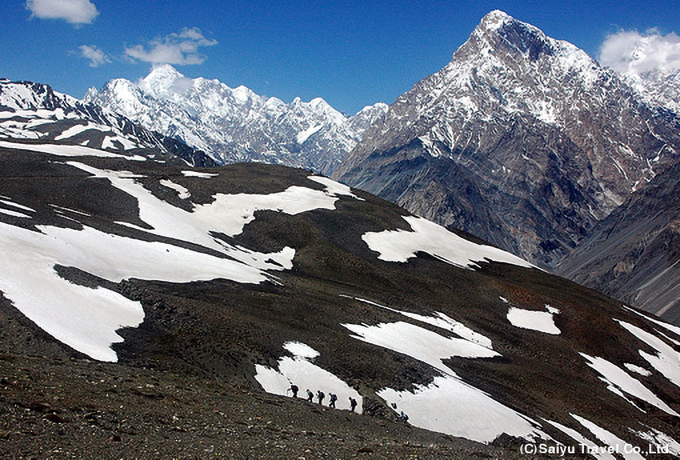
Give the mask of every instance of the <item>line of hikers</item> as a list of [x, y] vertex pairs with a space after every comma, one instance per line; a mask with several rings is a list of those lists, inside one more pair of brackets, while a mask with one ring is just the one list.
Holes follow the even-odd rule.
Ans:
[[[336, 408], [337, 395], [329, 392], [330, 401], [328, 407], [331, 408]], [[351, 410], [351, 413], [355, 411], [357, 404], [356, 399], [350, 396], [349, 398]], [[299, 387], [293, 383], [290, 388], [294, 398], [296, 398], [299, 391]], [[320, 390], [317, 393], [318, 402], [321, 406], [325, 397], [325, 393]], [[314, 394], [310, 389], [306, 389], [307, 401], [313, 402]]]

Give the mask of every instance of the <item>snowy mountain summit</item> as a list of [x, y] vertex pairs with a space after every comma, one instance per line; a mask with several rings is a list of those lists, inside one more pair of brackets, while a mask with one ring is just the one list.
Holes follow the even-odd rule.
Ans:
[[464, 229], [540, 265], [550, 267], [566, 255], [595, 224], [623, 202], [626, 197], [672, 165], [680, 156], [679, 117], [646, 103], [636, 91], [573, 44], [548, 37], [541, 30], [497, 10], [487, 14], [443, 69], [419, 82], [390, 106], [387, 115], [376, 122], [334, 174], [335, 178], [400, 203], [412, 211], [443, 224]]
[[372, 120], [386, 111], [387, 106], [383, 103], [367, 107], [353, 117], [348, 117], [334, 109], [320, 97], [305, 103], [298, 98], [287, 104], [276, 98], [265, 98], [242, 86], [233, 89], [217, 80], [187, 78], [170, 65], [163, 65], [156, 68], [138, 84], [122, 79], [109, 81], [101, 90], [90, 90], [85, 100], [108, 108], [142, 124], [148, 128], [182, 140], [191, 146], [206, 152], [221, 164], [242, 161], [256, 161], [302, 167], [329, 174], [357, 143]]

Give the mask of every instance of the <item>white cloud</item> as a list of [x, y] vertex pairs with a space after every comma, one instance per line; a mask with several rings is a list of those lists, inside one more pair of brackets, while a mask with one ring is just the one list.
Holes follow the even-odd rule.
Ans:
[[186, 65], [192, 65], [204, 63], [206, 57], [198, 53], [199, 48], [216, 45], [217, 41], [206, 38], [197, 27], [192, 28], [185, 28], [179, 33], [173, 33], [166, 36], [157, 38], [149, 42], [148, 46], [138, 45], [125, 49], [127, 56], [140, 61], [148, 62], [155, 66], [163, 64]]
[[88, 0], [26, 0], [26, 8], [32, 12], [31, 17], [36, 17], [40, 19], [61, 19], [73, 24], [87, 24], [92, 23], [99, 14], [95, 5]]
[[610, 35], [603, 44], [600, 51], [600, 64], [629, 75], [643, 76], [647, 74], [667, 73], [680, 69], [680, 36], [674, 33], [661, 35], [657, 30], [653, 29], [644, 34], [634, 31], [623, 31]]
[[99, 67], [112, 61], [109, 58], [101, 49], [96, 46], [83, 45], [79, 47], [79, 55], [82, 57], [90, 60], [89, 67]]

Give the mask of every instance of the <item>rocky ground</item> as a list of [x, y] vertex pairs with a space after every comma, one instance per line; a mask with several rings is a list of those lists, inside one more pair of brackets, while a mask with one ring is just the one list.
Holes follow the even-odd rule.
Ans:
[[4, 299], [0, 298], [0, 459], [207, 459], [211, 458], [268, 459], [370, 458], [375, 459], [525, 459], [516, 440], [501, 440], [494, 445], [485, 445], [421, 429], [396, 421], [391, 413], [372, 416], [331, 409], [304, 400], [268, 394], [238, 379], [202, 376], [195, 373], [173, 372], [158, 366], [150, 367], [92, 361], [61, 345], [36, 328]]
[[223, 382], [116, 364], [105, 364], [77, 358], [53, 358], [0, 353], [0, 457], [10, 459], [204, 458], [258, 459], [263, 458], [299, 459], [338, 458], [398, 458], [505, 459], [528, 458], [521, 455], [518, 446], [489, 446], [415, 428], [399, 422], [327, 408], [299, 399], [281, 397]]

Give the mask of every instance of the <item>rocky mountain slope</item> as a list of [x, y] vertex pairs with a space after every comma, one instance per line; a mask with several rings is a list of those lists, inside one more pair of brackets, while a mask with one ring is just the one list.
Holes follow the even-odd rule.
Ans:
[[[543, 271], [507, 252], [464, 238], [374, 196], [299, 169], [257, 163], [204, 169], [82, 147], [15, 140], [0, 144], [0, 243], [4, 257], [0, 265], [0, 395], [2, 455], [107, 457], [182, 456], [350, 457], [373, 453], [383, 458], [413, 455], [435, 458], [505, 458], [548, 457], [558, 451], [573, 459], [587, 453], [596, 458], [667, 458], [680, 455], [678, 420], [680, 408], [680, 330], [625, 307], [618, 302]], [[323, 403], [291, 397], [290, 384], [327, 393]], [[328, 406], [331, 392], [339, 396], [335, 410]], [[408, 425], [396, 420], [401, 410], [409, 415]], [[351, 413], [349, 397], [359, 401], [355, 414]]]
[[215, 164], [209, 157], [181, 142], [144, 128], [121, 115], [91, 104], [83, 103], [70, 96], [53, 91], [48, 85], [30, 82], [12, 82], [5, 79], [0, 81], [0, 138], [42, 141], [57, 141], [63, 144], [80, 145], [115, 152], [126, 152], [130, 154], [146, 154], [152, 152], [160, 158], [181, 158], [191, 164], [206, 166]]
[[254, 161], [302, 167], [329, 174], [357, 143], [372, 120], [384, 113], [387, 107], [384, 103], [369, 106], [354, 116], [348, 117], [334, 109], [319, 97], [305, 103], [298, 98], [288, 104], [276, 98], [265, 98], [242, 86], [231, 88], [221, 82], [202, 78], [192, 79], [185, 77], [169, 64], [155, 68], [139, 85], [124, 79], [110, 81], [100, 90], [91, 90], [84, 100], [124, 115], [148, 128], [181, 140], [191, 146], [206, 152], [218, 163], [230, 163], [244, 161]]
[[542, 31], [496, 10], [486, 16], [445, 68], [420, 82], [391, 105], [385, 117], [377, 121], [334, 174], [334, 178], [377, 194], [435, 222], [464, 229], [543, 267], [552, 267], [572, 250], [584, 235], [635, 191], [676, 162], [680, 148], [680, 120], [671, 112], [646, 104], [636, 91], [573, 45], [547, 37]]
[[680, 321], [680, 224], [680, 164], [663, 174], [656, 177], [644, 188], [630, 196], [627, 201], [604, 219], [556, 269], [557, 273], [640, 307], [676, 324]]

